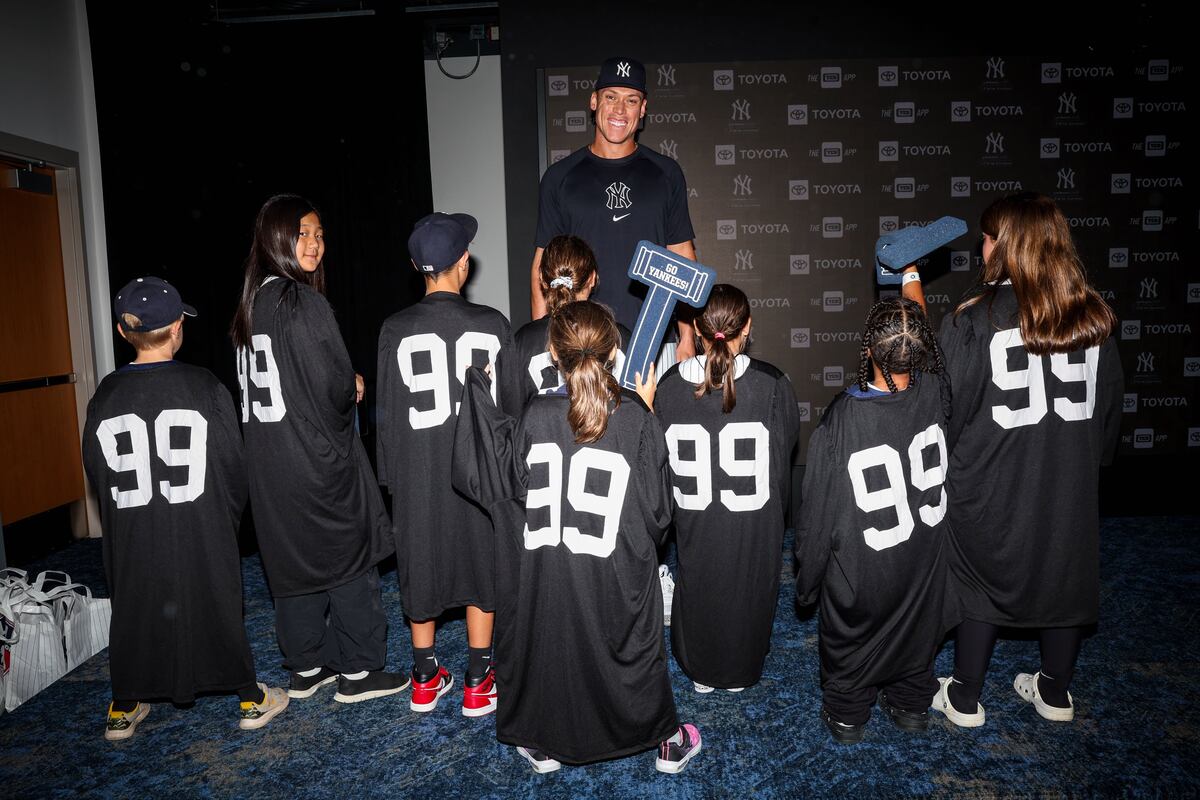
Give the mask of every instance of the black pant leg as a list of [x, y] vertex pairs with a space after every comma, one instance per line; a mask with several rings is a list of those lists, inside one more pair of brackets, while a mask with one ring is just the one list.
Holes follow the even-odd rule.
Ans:
[[1074, 627], [1042, 629], [1039, 633], [1039, 641], [1041, 656], [1041, 677], [1038, 684], [1040, 694], [1047, 703], [1064, 708], [1069, 705], [1067, 694], [1074, 672], [1083, 637], [1083, 627]]
[[925, 712], [930, 708], [934, 695], [938, 692], [939, 685], [933, 673], [933, 663], [925, 669], [892, 682], [885, 687], [890, 704], [902, 710], [917, 713]]
[[999, 630], [997, 625], [973, 620], [964, 620], [956, 630], [954, 679], [957, 683], [951, 688], [951, 700], [956, 709], [965, 713], [975, 713]]
[[823, 691], [823, 706], [836, 721], [852, 725], [866, 724], [870, 717], [872, 707], [875, 701], [877, 690], [874, 686], [842, 692], [824, 686]]
[[378, 571], [374, 567], [358, 578], [329, 591], [331, 640], [326, 665], [343, 674], [383, 670], [386, 659], [387, 617], [383, 608]]
[[329, 666], [326, 662], [326, 643], [328, 635], [328, 626], [326, 615], [330, 602], [329, 594], [325, 592], [275, 599], [277, 639], [284, 658], [283, 667], [294, 672], [304, 671], [323, 666]]

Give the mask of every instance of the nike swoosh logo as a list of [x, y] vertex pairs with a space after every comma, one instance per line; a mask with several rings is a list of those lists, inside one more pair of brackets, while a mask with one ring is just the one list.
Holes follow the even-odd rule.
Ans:
[[631, 212], [619, 216], [615, 215], [611, 218], [613, 222], [617, 222], [631, 215]]

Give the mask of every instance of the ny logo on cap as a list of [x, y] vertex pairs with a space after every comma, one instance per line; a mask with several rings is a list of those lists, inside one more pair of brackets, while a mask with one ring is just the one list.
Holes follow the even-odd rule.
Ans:
[[630, 63], [622, 61], [618, 63], [617, 68], [618, 75], [621, 77], [628, 78], [630, 75]]

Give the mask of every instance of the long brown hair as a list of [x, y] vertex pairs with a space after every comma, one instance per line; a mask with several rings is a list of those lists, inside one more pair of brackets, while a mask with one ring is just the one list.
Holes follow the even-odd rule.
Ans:
[[1036, 355], [1067, 352], [1080, 348], [1099, 345], [1108, 338], [1116, 324], [1115, 314], [1088, 283], [1085, 271], [1073, 242], [1068, 222], [1052, 199], [1038, 193], [1022, 193], [1007, 196], [994, 202], [982, 213], [981, 222], [982, 231], [995, 240], [995, 245], [980, 274], [980, 284], [975, 294], [957, 306], [956, 315], [986, 298], [990, 303], [1002, 281], [1010, 281], [1017, 299], [1020, 331], [1025, 350]]
[[296, 250], [300, 229], [300, 220], [310, 213], [321, 215], [313, 204], [299, 195], [281, 194], [269, 198], [260, 209], [256, 218], [253, 238], [249, 254], [245, 262], [245, 273], [240, 302], [231, 326], [230, 332], [235, 348], [249, 348], [253, 329], [253, 311], [256, 297], [266, 277], [273, 276], [309, 285], [324, 295], [325, 287], [324, 261], [311, 273], [304, 272], [296, 258]]
[[589, 301], [575, 301], [562, 306], [550, 319], [548, 342], [557, 359], [557, 367], [564, 377], [570, 404], [567, 420], [579, 444], [598, 441], [606, 432], [610, 412], [621, 404], [620, 387], [611, 373], [612, 365], [608, 357], [619, 344], [619, 334], [613, 315], [605, 307]]
[[724, 413], [730, 413], [736, 405], [735, 370], [736, 351], [732, 348], [735, 341], [741, 334], [750, 318], [750, 306], [745, 293], [731, 284], [715, 284], [712, 289], [705, 307], [694, 318], [695, 331], [706, 343], [704, 382], [697, 387], [694, 397], [701, 398], [710, 391], [719, 390], [723, 392], [722, 409]]
[[562, 307], [575, 300], [576, 296], [597, 271], [597, 263], [592, 250], [584, 240], [574, 235], [559, 235], [550, 240], [543, 252], [539, 275], [543, 294], [547, 306], [548, 314], [552, 315]]

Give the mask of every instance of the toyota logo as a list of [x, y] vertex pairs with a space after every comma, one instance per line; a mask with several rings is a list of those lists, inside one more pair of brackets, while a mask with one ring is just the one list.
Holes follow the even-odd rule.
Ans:
[[724, 149], [719, 151], [718, 151], [717, 155], [720, 160], [725, 161], [733, 159], [733, 150]]
[[795, 196], [802, 196], [806, 195], [808, 190], [806, 186], [802, 184], [794, 184], [791, 188], [791, 193]]
[[790, 118], [796, 120], [803, 120], [806, 116], [806, 110], [801, 108], [794, 108], [790, 113]]
[[960, 255], [953, 258], [953, 265], [960, 267], [967, 265], [969, 259], [965, 256]]
[[1042, 147], [1043, 152], [1050, 154], [1058, 152], [1058, 144], [1054, 142], [1045, 142]]
[[1185, 370], [1189, 373], [1193, 373], [1200, 372], [1200, 361], [1188, 361], [1185, 366]]
[[891, 157], [896, 155], [898, 151], [897, 147], [893, 145], [886, 145], [880, 148], [881, 154], [887, 157]]
[[956, 181], [953, 186], [954, 190], [957, 192], [966, 192], [969, 188], [969, 182], [965, 181]]
[[1113, 186], [1119, 189], [1123, 189], [1129, 186], [1130, 182], [1127, 178], [1122, 177], [1113, 179]]
[[883, 231], [888, 232], [895, 231], [898, 227], [898, 223], [891, 220], [889, 220], [882, 223], [881, 227]]
[[1115, 105], [1115, 109], [1118, 113], [1123, 114], [1127, 114], [1132, 112], [1132, 104], [1126, 102], [1122, 102]]
[[1126, 262], [1128, 255], [1124, 252], [1116, 252], [1111, 255], [1111, 262], [1120, 264]]
[[1060, 74], [1060, 70], [1056, 67], [1047, 67], [1043, 72], [1044, 77], [1050, 80], [1056, 80]]
[[809, 335], [805, 332], [801, 331], [797, 331], [792, 338], [793, 342], [797, 344], [802, 344], [807, 343], [809, 339]]
[[1131, 336], [1137, 333], [1139, 329], [1139, 326], [1135, 324], [1126, 324], [1124, 327], [1124, 332]]
[[964, 105], [954, 107], [953, 112], [954, 116], [959, 117], [963, 117], [967, 116], [970, 112], [969, 107]]
[[566, 89], [568, 85], [566, 81], [562, 80], [557, 80], [552, 82], [551, 87], [554, 91], [562, 91]]
[[719, 232], [723, 235], [729, 235], [735, 232], [735, 225], [726, 224], [719, 226]]
[[892, 82], [896, 81], [897, 77], [897, 73], [892, 70], [885, 70], [880, 73], [879, 76], [883, 81], [888, 82]]
[[723, 86], [730, 84], [733, 78], [728, 74], [720, 74], [715, 77], [714, 80], [716, 84]]

